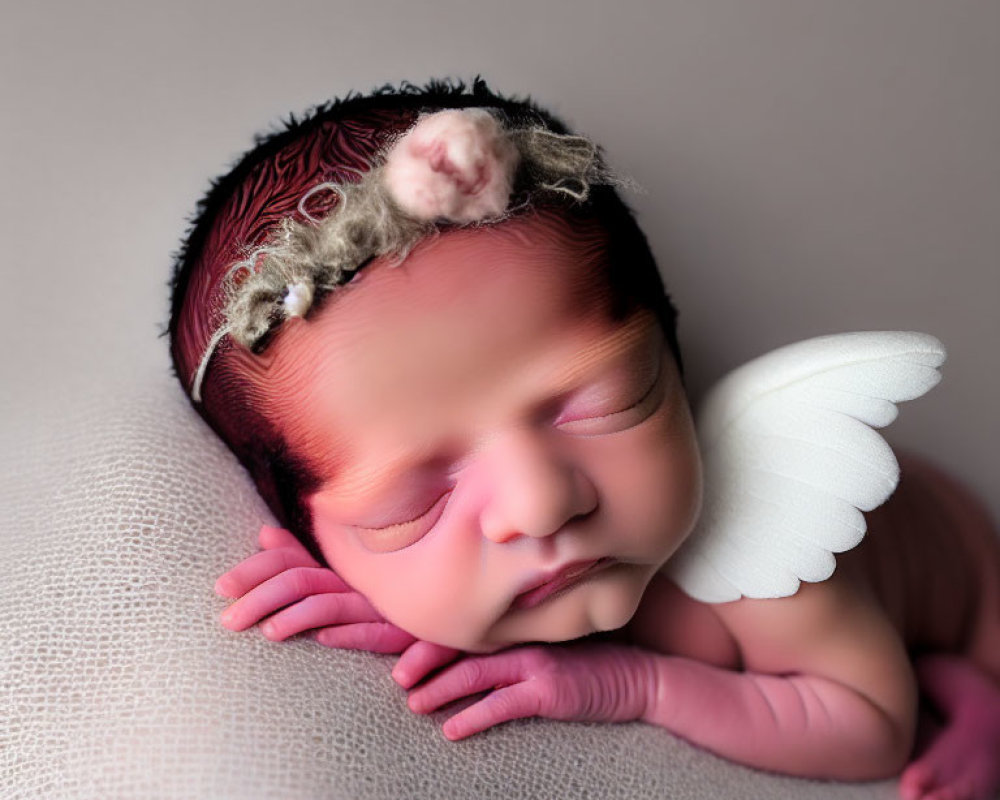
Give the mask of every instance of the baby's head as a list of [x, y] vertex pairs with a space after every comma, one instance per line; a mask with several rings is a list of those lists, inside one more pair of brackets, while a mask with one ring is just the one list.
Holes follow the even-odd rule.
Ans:
[[[398, 252], [372, 256], [333, 289], [330, 274], [279, 264], [285, 289], [273, 298], [257, 287], [265, 312], [248, 319], [246, 285], [236, 305], [231, 301], [260, 262], [289, 241], [310, 244], [315, 220], [355, 211], [377, 228], [381, 200], [349, 195], [331, 210], [338, 191], [309, 192], [320, 184], [352, 184], [382, 162], [385, 150], [425, 112], [468, 107], [488, 108], [525, 152], [525, 135], [565, 134], [565, 127], [534, 106], [497, 97], [478, 82], [470, 92], [448, 86], [355, 98], [323, 110], [262, 143], [215, 186], [179, 260], [170, 330], [177, 374], [187, 389], [201, 394], [196, 407], [245, 464], [277, 517], [393, 622], [421, 638], [470, 650], [490, 650], [521, 641], [567, 639], [620, 626], [630, 618], [651, 576], [687, 535], [698, 512], [700, 477], [696, 447], [679, 372], [673, 313], [644, 238], [613, 189], [518, 170], [507, 209], [488, 199], [465, 220], [449, 212], [452, 224], [422, 224]], [[456, 162], [430, 153], [431, 172], [452, 173]], [[420, 188], [420, 176], [402, 179]]]

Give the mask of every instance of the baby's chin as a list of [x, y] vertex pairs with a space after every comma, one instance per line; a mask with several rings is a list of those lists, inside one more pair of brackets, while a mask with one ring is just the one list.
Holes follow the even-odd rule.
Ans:
[[639, 587], [624, 580], [604, 580], [578, 587], [565, 595], [554, 597], [540, 606], [530, 609], [512, 610], [494, 626], [484, 639], [462, 648], [469, 652], [489, 653], [511, 646], [532, 642], [556, 643], [574, 640], [596, 633], [616, 630], [625, 626], [633, 617], [638, 607], [645, 585]]

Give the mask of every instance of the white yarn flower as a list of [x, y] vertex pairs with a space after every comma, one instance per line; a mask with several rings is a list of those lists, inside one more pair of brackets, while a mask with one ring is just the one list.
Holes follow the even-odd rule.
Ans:
[[460, 224], [501, 216], [507, 208], [520, 155], [494, 116], [484, 108], [442, 111], [422, 117], [389, 151], [384, 168], [384, 181], [389, 194], [405, 213], [421, 221], [447, 220]]
[[304, 317], [311, 306], [313, 298], [313, 291], [312, 287], [302, 281], [290, 283], [286, 286], [286, 293], [282, 300], [282, 305], [284, 309], [285, 313], [288, 317]]

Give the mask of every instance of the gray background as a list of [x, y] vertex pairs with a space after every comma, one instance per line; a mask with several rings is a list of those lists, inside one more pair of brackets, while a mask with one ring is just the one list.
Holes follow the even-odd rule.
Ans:
[[694, 394], [729, 367], [778, 345], [813, 335], [851, 329], [919, 328], [939, 335], [951, 351], [944, 384], [929, 397], [905, 409], [889, 438], [935, 458], [976, 486], [1000, 516], [994, 455], [998, 445], [1000, 250], [1000, 3], [984, 0], [685, 0], [678, 2], [412, 2], [4, 2], [0, 5], [0, 225], [5, 308], [0, 316], [0, 386], [11, 407], [2, 424], [22, 425], [43, 395], [72, 401], [79, 384], [145, 379], [168, 369], [165, 342], [157, 337], [167, 310], [165, 280], [188, 214], [213, 177], [282, 115], [339, 94], [392, 81], [483, 74], [498, 91], [529, 94], [605, 145], [614, 166], [639, 180], [646, 192], [632, 198], [682, 312], [682, 335]]

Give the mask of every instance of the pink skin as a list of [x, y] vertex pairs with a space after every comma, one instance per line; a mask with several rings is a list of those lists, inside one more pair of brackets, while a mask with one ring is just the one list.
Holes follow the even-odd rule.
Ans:
[[222, 596], [237, 599], [222, 613], [221, 624], [233, 631], [243, 631], [259, 623], [261, 631], [271, 641], [282, 641], [300, 633], [311, 632], [314, 639], [324, 646], [390, 654], [404, 653], [392, 675], [403, 685], [411, 685], [421, 677], [451, 662], [460, 655], [460, 651], [420, 640], [385, 620], [364, 597], [350, 589], [336, 573], [320, 565], [289, 531], [264, 525], [259, 534], [260, 552], [245, 560], [216, 580], [215, 591]]
[[[650, 579], [690, 531], [700, 503], [700, 469], [689, 411], [677, 371], [655, 319], [645, 311], [619, 322], [607, 319], [603, 286], [595, 291], [592, 258], [594, 231], [583, 239], [558, 218], [524, 219], [488, 230], [448, 232], [414, 252], [401, 267], [374, 265], [359, 283], [304, 324], [292, 324], [275, 343], [271, 370], [291, 391], [283, 425], [294, 449], [310, 455], [329, 477], [311, 499], [314, 534], [327, 561], [388, 620], [420, 639], [467, 651], [488, 652], [525, 641], [560, 641], [623, 626], [634, 612]], [[537, 604], [516, 601], [548, 580], [561, 581], [581, 563], [606, 558], [615, 562], [585, 575]]]
[[649, 702], [654, 675], [649, 668], [649, 656], [639, 649], [605, 643], [579, 643], [570, 645], [541, 645], [513, 648], [491, 656], [467, 657], [445, 672], [431, 678], [410, 693], [408, 705], [415, 713], [429, 713], [458, 699], [488, 691], [485, 697], [453, 715], [443, 725], [443, 734], [452, 741], [465, 738], [500, 723], [520, 718], [535, 716], [571, 721], [619, 722], [641, 719]]
[[995, 683], [965, 659], [947, 655], [929, 655], [921, 658], [916, 665], [921, 687], [939, 712], [946, 717], [946, 723], [922, 743], [919, 756], [903, 773], [900, 783], [900, 794], [903, 800], [917, 800], [922, 797], [937, 800], [971, 797], [992, 797], [992, 790], [1000, 784], [1000, 694]]
[[[311, 410], [307, 416], [291, 403], [284, 423], [293, 443], [329, 466], [329, 478], [312, 500], [316, 535], [335, 573], [318, 566], [288, 534], [262, 531], [263, 551], [220, 578], [220, 590], [238, 597], [225, 624], [239, 630], [267, 618], [275, 640], [315, 628], [324, 644], [402, 653], [393, 673], [419, 714], [486, 691], [445, 723], [444, 735], [456, 740], [514, 718], [531, 716], [598, 721], [646, 720], [730, 759], [791, 774], [861, 780], [897, 774], [910, 756], [916, 724], [916, 682], [906, 647], [948, 650], [952, 656], [925, 657], [916, 676], [947, 719], [947, 726], [903, 773], [902, 798], [988, 798], [999, 782], [995, 754], [1000, 751], [999, 559], [989, 526], [971, 510], [975, 504], [918, 462], [907, 462], [898, 496], [872, 517], [867, 543], [843, 557], [835, 577], [782, 600], [705, 605], [692, 600], [654, 571], [688, 533], [697, 509], [697, 463], [686, 406], [671, 361], [643, 315], [612, 324], [599, 313], [599, 293], [580, 293], [588, 274], [572, 245], [533, 228], [528, 240], [515, 236], [453, 235], [415, 252], [399, 271], [375, 270], [327, 313], [282, 333], [273, 365], [277, 380], [297, 381], [292, 395]], [[518, 646], [521, 642], [566, 640], [627, 624], [618, 641]], [[942, 523], [950, 532], [948, 558], [941, 554]], [[899, 568], [922, 560], [932, 563], [931, 572]], [[601, 557], [615, 562], [583, 571]]]
[[281, 641], [303, 631], [316, 629], [315, 638], [325, 646], [360, 649], [385, 653], [400, 653], [414, 643], [415, 638], [385, 620], [364, 597], [350, 588], [332, 571], [322, 567], [290, 533], [278, 528], [263, 526], [258, 537], [262, 550], [219, 578], [214, 589], [223, 597], [240, 598], [221, 615], [224, 626], [234, 631], [242, 631], [267, 618], [260, 626], [263, 634], [273, 641]]

